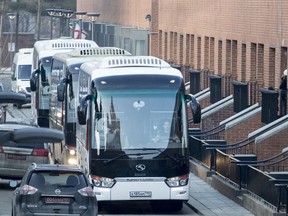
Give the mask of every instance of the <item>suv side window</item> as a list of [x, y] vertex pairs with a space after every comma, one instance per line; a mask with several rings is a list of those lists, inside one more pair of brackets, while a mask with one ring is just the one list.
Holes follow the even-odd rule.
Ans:
[[45, 184], [45, 180], [44, 176], [40, 173], [33, 173], [30, 178], [29, 183], [29, 185], [34, 187], [36, 188], [40, 188], [44, 186]]

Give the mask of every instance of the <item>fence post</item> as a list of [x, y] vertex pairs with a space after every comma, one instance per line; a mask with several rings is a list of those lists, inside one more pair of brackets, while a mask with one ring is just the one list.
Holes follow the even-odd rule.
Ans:
[[279, 93], [273, 90], [265, 89], [260, 89], [260, 90], [262, 94], [262, 105], [261, 118], [261, 122], [264, 123], [268, 124], [268, 123], [272, 122], [278, 118], [278, 99]]
[[239, 112], [247, 108], [248, 106], [248, 86], [247, 84], [235, 81], [232, 82], [232, 83], [234, 87], [233, 95], [234, 101], [234, 112]]
[[221, 100], [222, 96], [222, 81], [221, 83], [222, 78], [218, 76], [213, 76], [215, 75], [211, 76], [210, 77], [210, 92], [211, 90], [210, 103], [212, 104], [220, 100]]
[[188, 70], [190, 77], [190, 92], [191, 94], [195, 94], [199, 92], [200, 92], [200, 71], [191, 69]]

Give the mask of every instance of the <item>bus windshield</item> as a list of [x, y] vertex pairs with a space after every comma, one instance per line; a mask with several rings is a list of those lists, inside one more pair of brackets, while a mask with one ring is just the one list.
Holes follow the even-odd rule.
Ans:
[[[92, 143], [92, 149], [105, 150], [119, 150], [128, 153], [132, 150], [149, 149], [181, 148], [187, 147], [187, 141], [183, 137], [183, 123], [184, 101], [184, 97], [176, 90], [167, 90], [155, 89], [143, 91], [144, 90], [121, 90], [117, 91], [107, 90], [97, 91], [97, 101], [95, 104], [95, 139]], [[100, 150], [97, 154], [101, 154]]]
[[51, 62], [52, 58], [50, 55], [49, 57], [45, 57], [40, 60], [41, 64], [44, 68], [46, 72], [50, 73], [51, 71]]

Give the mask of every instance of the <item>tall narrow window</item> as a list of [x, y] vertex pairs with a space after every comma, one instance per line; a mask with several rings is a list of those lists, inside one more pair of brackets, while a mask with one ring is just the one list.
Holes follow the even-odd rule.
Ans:
[[190, 54], [190, 61], [193, 68], [195, 67], [195, 39], [194, 35], [191, 35], [191, 41], [190, 45], [191, 43]]
[[187, 65], [191, 65], [190, 60], [190, 48], [191, 50], [190, 41], [191, 43], [190, 39], [191, 41], [190, 36], [190, 34], [186, 34], [186, 44], [185, 48], [186, 46], [185, 54], [186, 52], [185, 57], [186, 57], [185, 60], [185, 64]]
[[204, 67], [205, 69], [209, 69], [209, 37], [205, 37], [204, 40]]
[[201, 69], [201, 37], [199, 37], [201, 36], [197, 37], [197, 69]]
[[250, 64], [250, 71], [251, 71], [250, 75], [250, 79], [251, 81], [255, 81], [256, 75], [256, 45], [255, 43], [251, 43], [251, 49]]
[[275, 85], [275, 49], [274, 47], [270, 47], [269, 50], [269, 72], [268, 83], [268, 87], [272, 86], [273, 88]]
[[221, 75], [223, 73], [222, 68], [223, 70], [222, 65], [223, 60], [222, 56], [223, 55], [222, 53], [222, 49], [223, 45], [222, 44], [222, 40], [218, 40], [218, 74]]
[[247, 58], [246, 54], [247, 56], [246, 51], [246, 45], [244, 42], [241, 46], [241, 75], [240, 80], [241, 82], [245, 82], [246, 80], [246, 56]]
[[213, 67], [215, 67], [214, 63], [215, 59], [214, 61], [215, 55], [215, 46], [214, 48], [215, 44], [214, 37], [210, 37], [210, 43], [209, 50], [210, 48], [209, 54], [210, 52], [209, 57], [209, 61], [210, 59], [209, 66], [210, 70], [213, 71], [216, 69]]
[[225, 73], [226, 75], [231, 74], [232, 71], [230, 70], [232, 69], [231, 66], [231, 40], [226, 40], [226, 61], [225, 63], [226, 69]]
[[262, 44], [258, 44], [257, 47], [257, 72], [256, 77], [257, 83], [260, 83], [258, 84], [263, 85], [264, 69], [264, 45]]
[[168, 56], [168, 34], [169, 33], [165, 32], [164, 37], [164, 60], [166, 60], [167, 62]]
[[180, 35], [179, 48], [179, 55], [178, 56], [180, 65], [183, 65], [184, 61], [183, 63], [184, 59], [182, 58], [184, 58], [184, 54], [183, 49], [184, 51], [183, 46], [184, 46], [183, 42], [184, 44], [184, 39], [183, 35]]
[[232, 40], [232, 53], [231, 68], [232, 76], [236, 78], [237, 76], [237, 54], [238, 50], [237, 46], [237, 42], [236, 40]]

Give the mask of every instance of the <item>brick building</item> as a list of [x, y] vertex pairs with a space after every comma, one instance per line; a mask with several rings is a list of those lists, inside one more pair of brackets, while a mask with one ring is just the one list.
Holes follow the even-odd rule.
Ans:
[[[182, 65], [184, 69], [192, 68], [223, 77], [223, 97], [231, 93], [229, 85], [231, 80], [249, 83], [250, 98], [250, 105], [261, 100], [258, 89], [268, 87], [278, 88], [282, 72], [287, 67], [288, 23], [288, 2], [284, 1], [260, 0], [247, 1], [235, 0], [212, 1], [208, 0], [203, 1], [193, 0], [122, 0], [118, 1], [110, 0], [80, 0], [77, 5], [77, 11], [98, 12], [102, 15], [97, 22], [113, 24], [135, 28], [150, 29], [151, 35], [150, 45], [151, 49], [151, 55], [157, 56], [166, 60], [171, 63]], [[152, 16], [150, 24], [145, 18], [148, 13]], [[208, 86], [202, 79], [201, 90]]]

